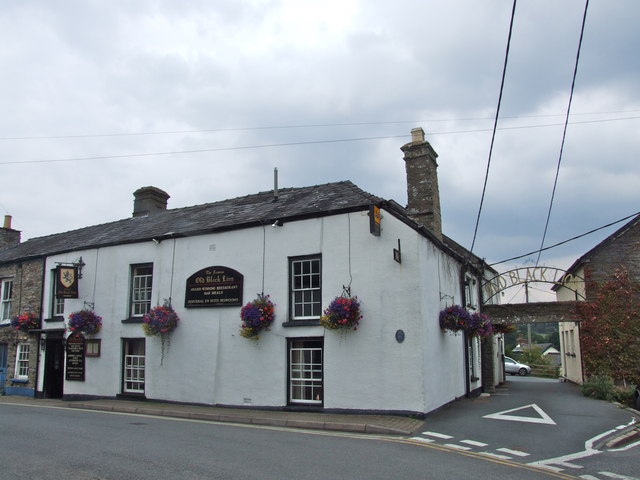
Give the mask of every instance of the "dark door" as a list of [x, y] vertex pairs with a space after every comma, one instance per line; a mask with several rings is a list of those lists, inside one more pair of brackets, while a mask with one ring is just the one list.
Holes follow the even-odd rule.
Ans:
[[46, 343], [45, 368], [44, 375], [44, 398], [61, 398], [63, 395], [64, 368], [64, 348], [62, 338], [47, 338]]

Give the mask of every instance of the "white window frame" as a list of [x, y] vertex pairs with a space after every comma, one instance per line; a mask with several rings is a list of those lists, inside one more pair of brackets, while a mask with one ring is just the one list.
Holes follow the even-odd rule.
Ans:
[[11, 309], [13, 286], [13, 279], [2, 279], [0, 283], [0, 323], [8, 323], [11, 318]]
[[[130, 317], [140, 317], [149, 312], [151, 308], [151, 304], [153, 280], [153, 264], [140, 264], [131, 266], [130, 303], [129, 309]], [[142, 271], [149, 269], [148, 273]]]
[[322, 308], [322, 264], [320, 255], [290, 258], [290, 318], [293, 320], [302, 320], [319, 319]]
[[57, 298], [57, 287], [56, 268], [52, 272], [52, 286], [51, 290], [52, 294], [51, 305], [51, 317], [57, 317], [64, 316], [65, 298]]
[[[324, 348], [322, 340], [314, 339], [290, 339], [289, 348], [289, 403], [300, 404], [322, 405], [324, 396], [323, 370]], [[313, 345], [305, 347], [305, 343]]]
[[30, 344], [26, 343], [19, 343], [17, 346], [16, 354], [15, 373], [15, 378], [22, 379], [28, 379], [29, 375], [29, 364], [30, 348]]
[[465, 286], [466, 308], [474, 311], [478, 311], [478, 298], [476, 284], [477, 286], [477, 280], [473, 277], [465, 274]]
[[[144, 339], [124, 339], [123, 350], [123, 393], [131, 393], [144, 394], [145, 390], [145, 343]], [[133, 346], [135, 342], [142, 342], [142, 347], [143, 353], [130, 353], [129, 351]]]

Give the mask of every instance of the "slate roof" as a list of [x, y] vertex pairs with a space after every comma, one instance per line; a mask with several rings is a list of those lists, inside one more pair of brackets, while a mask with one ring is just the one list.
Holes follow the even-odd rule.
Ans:
[[0, 263], [11, 262], [72, 251], [159, 239], [190, 236], [249, 227], [264, 224], [271, 225], [276, 220], [289, 221], [363, 210], [373, 203], [383, 203], [384, 199], [365, 192], [348, 180], [328, 184], [297, 188], [285, 188], [278, 191], [278, 199], [274, 201], [273, 191], [263, 192], [242, 197], [194, 206], [167, 210], [146, 216], [131, 217], [126, 219], [32, 239], [0, 250]]

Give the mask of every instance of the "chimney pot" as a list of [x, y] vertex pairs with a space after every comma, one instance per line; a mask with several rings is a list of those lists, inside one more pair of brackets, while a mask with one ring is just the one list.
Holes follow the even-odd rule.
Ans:
[[425, 140], [425, 134], [424, 130], [420, 127], [416, 127], [418, 128], [413, 128], [411, 131], [412, 139], [412, 143], [417, 143], [426, 141]]
[[12, 217], [11, 215], [5, 215], [4, 218], [4, 223], [3, 228], [7, 229], [11, 229]]

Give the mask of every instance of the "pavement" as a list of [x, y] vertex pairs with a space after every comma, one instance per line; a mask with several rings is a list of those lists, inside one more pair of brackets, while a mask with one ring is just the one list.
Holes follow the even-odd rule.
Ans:
[[39, 399], [21, 396], [0, 396], [0, 404], [10, 404], [39, 407], [78, 409], [159, 416], [207, 421], [306, 429], [368, 434], [408, 436], [423, 426], [424, 421], [407, 416], [379, 414], [365, 414], [308, 412], [224, 407], [162, 402], [147, 400], [131, 400], [109, 399], [79, 400]]

